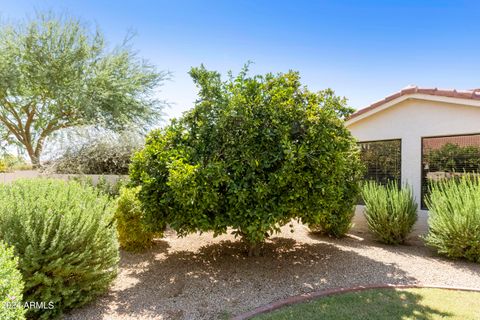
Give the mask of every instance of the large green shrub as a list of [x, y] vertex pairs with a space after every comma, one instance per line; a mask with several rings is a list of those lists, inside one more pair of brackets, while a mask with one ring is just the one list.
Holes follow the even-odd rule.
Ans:
[[148, 230], [148, 227], [143, 222], [144, 215], [141, 203], [137, 196], [140, 189], [139, 187], [133, 188], [128, 188], [124, 187], [120, 189], [120, 195], [117, 201], [116, 215], [119, 240], [120, 246], [124, 249], [130, 251], [140, 251], [151, 246], [154, 233]]
[[0, 242], [0, 319], [10, 320], [8, 319], [17, 320], [25, 319], [25, 310], [23, 307], [22, 293], [24, 284], [23, 283], [21, 273], [17, 268], [18, 258], [15, 258], [13, 252], [13, 248], [5, 245], [4, 243]]
[[470, 175], [465, 176], [454, 180], [443, 180], [431, 185], [430, 197], [426, 200], [429, 211], [429, 232], [426, 237], [426, 243], [431, 246], [437, 249], [439, 253], [452, 258], [464, 258], [471, 261], [480, 262], [480, 177]]
[[372, 181], [367, 181], [363, 187], [362, 194], [365, 205], [365, 215], [369, 229], [375, 234], [379, 241], [388, 244], [402, 244], [411, 231], [417, 219], [417, 205], [413, 197], [411, 188], [406, 186], [400, 189], [396, 183], [391, 182], [384, 186]]
[[344, 99], [339, 98], [330, 90], [314, 93], [301, 86], [299, 75], [294, 72], [283, 74], [248, 77], [246, 70], [224, 82], [218, 73], [208, 71], [203, 67], [191, 69], [190, 74], [200, 90], [196, 106], [179, 120], [175, 120], [165, 129], [152, 131], [147, 138], [145, 148], [134, 156], [131, 168], [132, 184], [142, 186], [139, 196], [150, 224], [161, 230], [167, 223], [181, 235], [198, 231], [213, 231], [215, 235], [226, 233], [229, 226], [250, 245], [250, 253], [256, 253], [258, 244], [293, 218], [298, 218], [307, 224], [318, 224], [327, 215], [333, 215], [332, 220], [352, 209], [356, 201], [361, 168], [355, 140], [344, 125], [343, 118], [351, 112]]
[[54, 309], [29, 309], [29, 316], [47, 319], [60, 315], [63, 310], [80, 306], [90, 301], [96, 296], [106, 291], [109, 285], [116, 275], [119, 256], [113, 205], [107, 196], [101, 194], [93, 188], [74, 182], [67, 182], [59, 180], [36, 179], [34, 180], [20, 180], [7, 185], [0, 185], [0, 238], [15, 248], [15, 252], [19, 259], [19, 267], [25, 283], [24, 298], [26, 302], [53, 302]]

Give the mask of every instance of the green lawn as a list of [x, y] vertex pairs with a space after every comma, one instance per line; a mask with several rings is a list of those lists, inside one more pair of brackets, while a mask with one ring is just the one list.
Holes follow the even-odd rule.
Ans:
[[447, 319], [480, 320], [480, 292], [457, 291], [440, 289], [372, 289], [365, 291], [334, 295], [280, 309], [254, 318], [258, 320], [284, 320], [288, 319], [305, 320], [318, 319], [327, 320], [331, 319], [378, 320], [388, 319], [392, 320], [421, 319]]

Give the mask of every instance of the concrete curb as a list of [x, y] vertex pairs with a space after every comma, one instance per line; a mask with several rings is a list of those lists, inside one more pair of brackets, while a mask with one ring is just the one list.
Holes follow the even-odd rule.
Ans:
[[385, 284], [381, 285], [369, 285], [346, 288], [342, 288], [326, 289], [303, 294], [289, 297], [276, 301], [270, 303], [234, 317], [231, 320], [246, 320], [258, 315], [276, 310], [280, 308], [295, 304], [309, 301], [318, 298], [333, 295], [345, 293], [362, 291], [372, 289], [392, 289], [427, 288], [453, 290], [480, 292], [480, 289], [463, 287], [440, 286], [430, 285], [402, 285]]

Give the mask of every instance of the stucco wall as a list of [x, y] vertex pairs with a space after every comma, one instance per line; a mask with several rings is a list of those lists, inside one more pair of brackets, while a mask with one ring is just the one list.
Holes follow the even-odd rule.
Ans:
[[[401, 159], [402, 183], [407, 183], [412, 186], [415, 198], [419, 204], [421, 195], [421, 137], [435, 136], [480, 133], [480, 107], [464, 105], [446, 102], [408, 99], [370, 116], [353, 123], [347, 125], [354, 136], [360, 141], [367, 141], [393, 139], [401, 139], [402, 154]], [[426, 227], [427, 212], [420, 210], [420, 217], [417, 229]], [[357, 213], [361, 213], [362, 209], [358, 208]]]

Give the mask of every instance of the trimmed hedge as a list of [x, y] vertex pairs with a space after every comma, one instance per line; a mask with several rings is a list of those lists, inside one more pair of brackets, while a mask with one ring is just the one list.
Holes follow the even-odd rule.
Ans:
[[22, 293], [24, 285], [22, 279], [21, 273], [17, 268], [18, 258], [14, 257], [13, 248], [8, 246], [1, 242], [0, 243], [0, 319], [13, 319], [18, 320], [25, 319], [25, 309], [23, 308]]
[[443, 180], [431, 185], [430, 197], [426, 201], [429, 211], [429, 232], [425, 239], [427, 244], [435, 248], [441, 254], [453, 258], [464, 258], [470, 261], [476, 262], [480, 262], [480, 177], [476, 177], [471, 175], [467, 175], [459, 179]]
[[19, 267], [25, 283], [24, 296], [25, 301], [53, 303], [54, 308], [29, 309], [28, 315], [35, 318], [48, 319], [59, 316], [64, 310], [77, 307], [91, 301], [100, 294], [104, 293], [116, 275], [119, 256], [113, 205], [110, 199], [93, 188], [74, 182], [44, 179], [21, 180], [8, 184], [0, 184], [0, 236], [7, 244], [15, 246], [15, 252], [19, 259]]
[[362, 194], [365, 204], [365, 215], [369, 229], [377, 237], [379, 241], [388, 244], [400, 244], [404, 243], [406, 238], [411, 231], [417, 219], [417, 205], [413, 197], [412, 191], [410, 187], [404, 187], [399, 189], [396, 183], [391, 182], [384, 186], [372, 181], [365, 183], [362, 190]]

